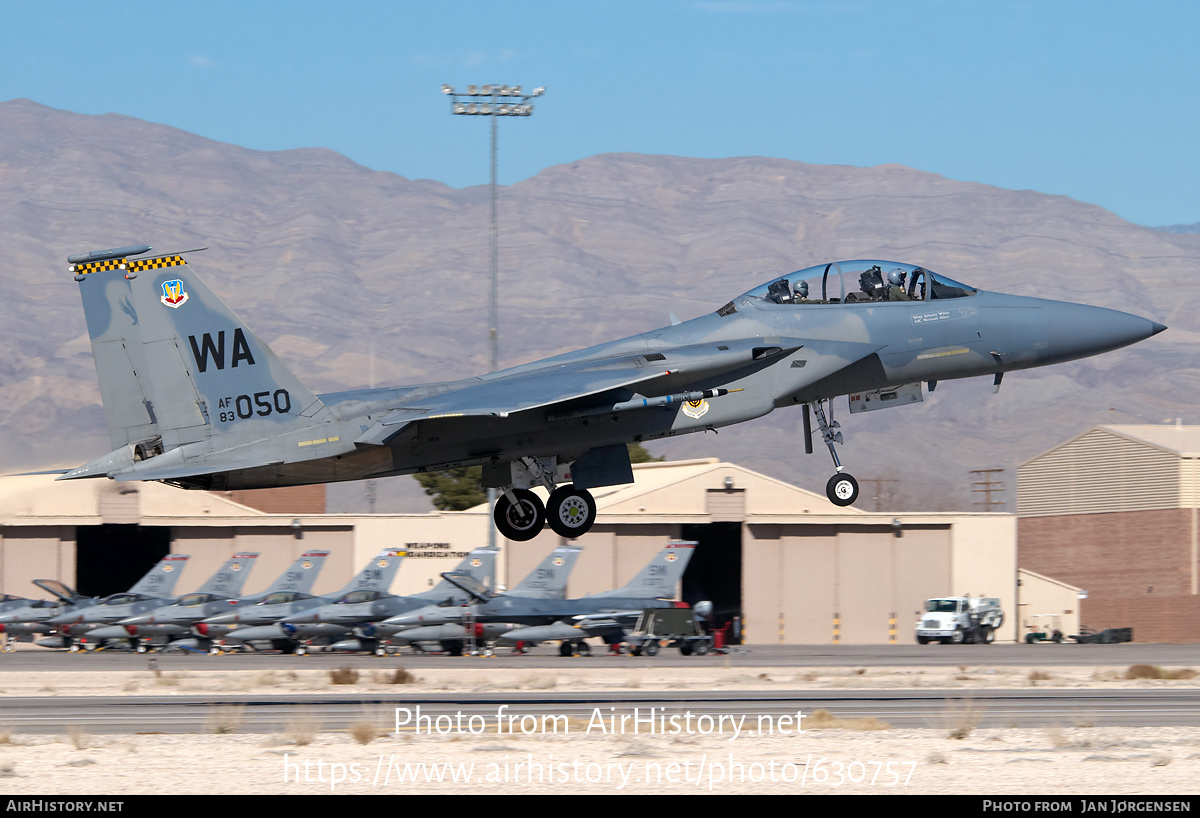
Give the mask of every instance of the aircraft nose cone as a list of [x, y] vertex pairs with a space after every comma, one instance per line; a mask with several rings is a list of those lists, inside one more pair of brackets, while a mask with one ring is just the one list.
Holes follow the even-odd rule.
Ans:
[[1123, 347], [1148, 338], [1166, 329], [1164, 325], [1138, 316], [1111, 309], [1075, 304], [1061, 304], [1048, 314], [1051, 339], [1050, 349], [1053, 359], [1057, 361], [1071, 360], [1098, 354]]

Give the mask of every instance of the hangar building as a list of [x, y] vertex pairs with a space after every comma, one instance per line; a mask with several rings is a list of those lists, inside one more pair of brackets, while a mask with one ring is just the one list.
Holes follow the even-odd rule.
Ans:
[[[591, 531], [577, 542], [585, 548], [572, 577], [569, 594], [576, 596], [622, 586], [665, 544], [676, 539], [695, 540], [699, 544], [682, 582], [681, 597], [687, 601], [712, 600], [720, 621], [739, 624], [746, 642], [800, 644], [912, 644], [914, 624], [925, 598], [965, 594], [1000, 597], [1007, 612], [1017, 610], [1016, 518], [1010, 514], [872, 513], [831, 505], [825, 497], [729, 463], [705, 459], [635, 465], [633, 484], [595, 490], [599, 518]], [[0, 478], [0, 591], [29, 596], [34, 578], [53, 577], [93, 594], [126, 590], [157, 558], [170, 551], [193, 556], [176, 592], [192, 591], [234, 552], [255, 550], [263, 554], [245, 589], [249, 595], [262, 589], [304, 550], [320, 548], [333, 552], [314, 591], [333, 592], [382, 547], [401, 547], [410, 553], [391, 590], [410, 594], [430, 587], [439, 572], [451, 569], [466, 552], [485, 543], [489, 522], [485, 505], [463, 512], [367, 515], [263, 512], [225, 497], [152, 483], [115, 483], [104, 480], [54, 482], [52, 475]], [[527, 543], [503, 543], [497, 578], [501, 586], [512, 587], [562, 540], [549, 529]], [[997, 640], [1014, 639], [1016, 616], [1009, 616]]]
[[1200, 530], [1197, 510], [1200, 499], [1200, 427], [1177, 425], [1098, 426], [1026, 462], [1019, 469], [1018, 506], [1021, 567], [1079, 587], [1087, 596], [1079, 601], [1081, 623], [1090, 628], [1133, 627], [1136, 642], [1200, 642]]

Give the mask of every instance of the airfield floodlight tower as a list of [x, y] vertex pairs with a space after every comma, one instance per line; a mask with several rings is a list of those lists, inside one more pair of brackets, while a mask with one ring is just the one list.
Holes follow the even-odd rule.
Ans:
[[[490, 180], [490, 277], [489, 322], [490, 372], [498, 371], [498, 255], [497, 196], [497, 168], [498, 116], [532, 116], [534, 105], [529, 101], [545, 93], [545, 87], [539, 87], [528, 93], [523, 92], [521, 86], [495, 85], [468, 85], [466, 92], [458, 92], [452, 86], [444, 84], [440, 87], [443, 94], [451, 96], [453, 115], [489, 116], [491, 125]], [[497, 496], [496, 488], [488, 488], [489, 519], [494, 510]], [[489, 547], [495, 547], [495, 527], [489, 528]]]
[[498, 237], [497, 214], [497, 172], [498, 116], [532, 116], [534, 106], [529, 100], [544, 94], [546, 88], [540, 87], [529, 93], [522, 92], [521, 86], [493, 85], [468, 85], [466, 92], [458, 92], [450, 85], [442, 85], [442, 92], [452, 98], [452, 115], [491, 116], [490, 191], [490, 286], [489, 317], [490, 371], [498, 370]]

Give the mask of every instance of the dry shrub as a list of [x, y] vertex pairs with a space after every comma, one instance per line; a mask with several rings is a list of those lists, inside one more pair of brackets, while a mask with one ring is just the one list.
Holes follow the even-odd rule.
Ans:
[[214, 708], [209, 716], [208, 722], [209, 732], [216, 734], [227, 734], [234, 733], [242, 724], [244, 720], [244, 705], [223, 705]]
[[292, 714], [286, 722], [285, 737], [297, 746], [306, 746], [312, 742], [320, 731], [321, 724], [312, 714], [306, 711], [300, 711]]
[[339, 668], [329, 670], [330, 683], [334, 685], [352, 685], [357, 684], [360, 675], [358, 670], [348, 666], [344, 666]]
[[1175, 670], [1166, 669], [1155, 665], [1137, 664], [1129, 667], [1126, 672], [1124, 678], [1130, 680], [1141, 679], [1185, 680], [1197, 677], [1197, 672], [1189, 668], [1183, 668]]
[[948, 737], [953, 739], [960, 740], [967, 738], [978, 726], [982, 719], [984, 708], [969, 698], [964, 700], [948, 702], [944, 715], [944, 719], [948, 732]]
[[872, 717], [845, 719], [834, 716], [828, 709], [820, 708], [803, 718], [802, 729], [844, 729], [865, 731], [891, 729], [891, 724]]
[[72, 725], [68, 727], [68, 738], [70, 742], [76, 749], [81, 750], [86, 749], [90, 747], [92, 737], [81, 727], [77, 725]]
[[367, 718], [363, 718], [353, 723], [349, 729], [350, 735], [361, 745], [366, 745], [379, 736], [380, 732], [374, 720]]
[[1036, 685], [1040, 681], [1047, 681], [1052, 679], [1052, 675], [1040, 670], [1032, 670], [1027, 677], [1031, 685]]
[[401, 666], [391, 672], [383, 671], [375, 674], [376, 683], [385, 684], [399, 685], [408, 684], [415, 684], [419, 682], [419, 678]]
[[1125, 679], [1131, 680], [1138, 679], [1157, 679], [1161, 678], [1162, 669], [1158, 666], [1146, 664], [1135, 664], [1126, 669]]

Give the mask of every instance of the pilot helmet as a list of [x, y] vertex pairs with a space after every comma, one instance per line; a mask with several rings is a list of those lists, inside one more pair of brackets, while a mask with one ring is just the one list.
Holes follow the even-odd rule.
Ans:
[[887, 278], [890, 285], [897, 286], [903, 286], [906, 272], [899, 268], [895, 268], [888, 273]]
[[803, 298], [807, 298], [809, 294], [809, 286], [807, 281], [800, 281], [798, 285], [795, 288], [796, 295]]

